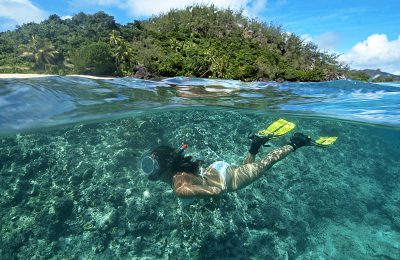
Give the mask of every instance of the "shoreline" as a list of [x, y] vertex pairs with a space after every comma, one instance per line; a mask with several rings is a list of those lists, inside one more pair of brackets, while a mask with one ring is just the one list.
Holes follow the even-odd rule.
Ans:
[[[124, 78], [122, 77], [93, 76], [91, 75], [74, 74], [62, 75], [50, 74], [28, 73], [27, 74], [21, 73], [0, 73], [0, 79], [25, 79], [32, 78], [53, 77], [61, 76], [72, 77], [78, 77], [92, 79], [111, 80], [119, 78]], [[155, 77], [143, 78], [133, 76], [129, 78], [143, 79], [146, 80], [159, 81], [165, 78], [166, 77]], [[278, 80], [274, 81], [280, 83], [285, 81], [283, 80], [278, 79]], [[269, 82], [269, 80], [257, 80], [260, 82]], [[244, 82], [248, 82], [246, 81], [241, 81]], [[204, 78], [207, 79], [209, 78]]]
[[[16, 73], [15, 74], [9, 73], [10, 74], [4, 73], [0, 73], [0, 79], [14, 79], [33, 78], [50, 77], [54, 77], [59, 76], [61, 75], [45, 74], [38, 74], [32, 73], [28, 74]], [[64, 76], [71, 77], [80, 77], [92, 79], [102, 79], [109, 80], [117, 78], [118, 77], [103, 77], [87, 75], [71, 74], [70, 75], [66, 75]]]

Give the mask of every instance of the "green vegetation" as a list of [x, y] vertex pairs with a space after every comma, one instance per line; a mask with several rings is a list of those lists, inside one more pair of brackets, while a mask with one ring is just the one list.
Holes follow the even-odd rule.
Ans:
[[92, 75], [112, 75], [116, 69], [114, 59], [113, 59], [110, 46], [106, 43], [100, 42], [95, 42], [81, 47], [74, 53], [72, 61], [75, 65], [74, 70], [78, 73]]
[[349, 79], [361, 81], [369, 81], [370, 79], [370, 75], [365, 72], [361, 71], [354, 70], [350, 70], [345, 73], [345, 77]]
[[31, 60], [34, 64], [34, 68], [38, 70], [42, 70], [46, 68], [46, 65], [52, 65], [53, 61], [58, 53], [58, 52], [54, 47], [50, 41], [46, 39], [42, 39], [32, 34], [32, 37], [27, 44], [18, 46], [22, 52], [21, 56], [26, 57]]
[[0, 33], [0, 72], [21, 72], [22, 70], [34, 72], [71, 73], [81, 73], [99, 75], [132, 75], [134, 67], [145, 67], [152, 75], [167, 76], [178, 76], [228, 78], [244, 80], [268, 80], [315, 81], [335, 79], [347, 69], [337, 61], [337, 56], [320, 52], [314, 44], [305, 42], [298, 36], [284, 32], [282, 28], [244, 17], [242, 13], [229, 10], [220, 10], [213, 6], [195, 5], [182, 10], [172, 10], [167, 13], [142, 21], [135, 21], [126, 25], [120, 25], [115, 22], [113, 17], [101, 12], [91, 15], [80, 13], [69, 19], [63, 20], [55, 14], [39, 24], [31, 23], [22, 26], [13, 31]]
[[349, 79], [362, 81], [381, 82], [389, 82], [400, 81], [400, 76], [391, 74], [386, 72], [383, 72], [379, 69], [374, 70], [368, 69], [364, 69], [366, 70], [349, 70], [345, 72], [345, 77]]
[[396, 78], [392, 76], [380, 76], [373, 80], [373, 82], [392, 82], [396, 81]]

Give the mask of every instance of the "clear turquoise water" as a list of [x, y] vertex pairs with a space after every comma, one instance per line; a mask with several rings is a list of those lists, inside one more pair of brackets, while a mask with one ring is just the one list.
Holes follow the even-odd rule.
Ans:
[[317, 83], [291, 83], [257, 82], [246, 83], [232, 80], [222, 80], [200, 79], [179, 77], [166, 79], [160, 82], [155, 82], [129, 78], [122, 78], [110, 80], [94, 80], [75, 77], [49, 77], [44, 78], [0, 80], [0, 133], [13, 133], [31, 129], [100, 120], [104, 120], [136, 115], [144, 113], [176, 109], [192, 109], [196, 107], [215, 109], [223, 108], [251, 110], [252, 112], [263, 113], [274, 111], [289, 113], [302, 114], [309, 116], [322, 116], [368, 123], [400, 127], [399, 83], [381, 84], [364, 83], [355, 81], [337, 81]]
[[[397, 259], [400, 251], [400, 85], [396, 83], [375, 84], [347, 81], [312, 83], [242, 83], [238, 81], [176, 78], [155, 82], [134, 79], [94, 80], [71, 77], [52, 77], [37, 79], [0, 80], [0, 259], [50, 258], [141, 259], [250, 259]], [[167, 184], [149, 182], [138, 173], [138, 160], [145, 151], [158, 144], [178, 146], [183, 142], [190, 144], [187, 153], [210, 163], [219, 159], [239, 165], [248, 147], [247, 133], [261, 128], [281, 116], [297, 124], [297, 130], [313, 136], [338, 135], [338, 142], [327, 150], [310, 147], [299, 149], [266, 172], [265, 176], [245, 189], [212, 199], [202, 199], [186, 206], [175, 197]], [[264, 148], [259, 156], [265, 156], [272, 149], [288, 142], [288, 136], [273, 142], [271, 148]]]

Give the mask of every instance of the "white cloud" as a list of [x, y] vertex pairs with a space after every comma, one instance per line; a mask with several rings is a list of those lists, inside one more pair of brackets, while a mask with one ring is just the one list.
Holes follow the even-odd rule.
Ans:
[[[45, 12], [34, 5], [28, 0], [0, 0], [0, 18], [7, 20], [8, 24], [20, 25], [24, 23], [33, 22], [38, 22], [45, 19], [47, 16], [46, 12]], [[5, 26], [0, 26], [3, 27]]]
[[303, 40], [303, 41], [308, 42], [313, 42], [313, 37], [311, 35], [307, 34], [304, 34], [300, 36]]
[[213, 5], [219, 8], [230, 8], [236, 10], [243, 9], [245, 15], [252, 17], [257, 17], [261, 12], [265, 10], [267, 6], [267, 0], [88, 0], [84, 1], [80, 0], [70, 0], [70, 5], [74, 8], [85, 6], [116, 7], [125, 11], [134, 18], [140, 18], [147, 17], [169, 11], [171, 9], [180, 9], [191, 5], [198, 4]]
[[318, 47], [320, 49], [325, 51], [332, 52], [334, 51], [340, 39], [340, 37], [338, 33], [332, 32], [326, 32], [324, 33], [316, 36], [312, 36], [308, 34], [301, 35], [301, 38], [306, 42], [311, 42], [315, 43]]
[[78, 4], [79, 1], [81, 5], [82, 4], [91, 5], [108, 6], [120, 6], [120, 7], [124, 6], [126, 1], [122, 0], [87, 0], [83, 2], [80, 0], [74, 0], [73, 3], [74, 4]]
[[104, 9], [110, 7], [115, 7], [123, 10], [127, 10], [127, 1], [129, 0], [84, 0], [86, 1], [78, 0], [68, 0], [68, 3], [71, 9], [77, 11], [77, 12], [84, 11], [91, 11], [92, 6], [93, 7], [97, 7], [96, 9], [92, 9], [95, 10]]
[[387, 35], [383, 34], [373, 34], [368, 37], [365, 41], [357, 43], [352, 49], [341, 56], [340, 59], [350, 65], [351, 68], [358, 69], [368, 69], [366, 68], [374, 69], [379, 68], [383, 71], [395, 74], [400, 75], [400, 36], [396, 39], [392, 41], [388, 39]]
[[128, 0], [127, 5], [131, 14], [134, 16], [150, 16], [154, 14], [158, 14], [162, 12], [166, 12], [173, 8], [183, 8], [186, 6], [196, 4], [213, 4], [218, 7], [230, 7], [234, 9], [238, 9], [245, 6], [250, 1], [246, 0], [210, 0], [206, 1], [190, 0], [175, 0], [171, 1], [159, 0], [152, 0], [144, 1], [132, 0]]
[[[220, 8], [231, 8], [236, 10], [243, 8], [246, 15], [252, 16], [256, 16], [266, 8], [267, 4], [267, 0], [172, 0], [168, 1], [164, 0], [90, 0], [89, 3], [101, 6], [114, 6], [118, 8], [127, 10], [132, 17], [146, 17], [159, 14], [163, 12], [167, 12], [171, 9], [176, 8], [183, 8], [195, 4], [212, 4]], [[85, 3], [88, 3], [86, 0]]]
[[248, 2], [245, 7], [245, 14], [248, 16], [252, 17], [256, 17], [261, 14], [261, 12], [267, 8], [267, 1], [265, 0], [255, 0], [253, 1], [246, 1]]
[[62, 20], [70, 19], [73, 17], [70, 15], [66, 15], [61, 17]]
[[97, 0], [96, 3], [97, 1], [99, 5], [109, 6], [119, 4], [122, 2], [119, 0]]
[[324, 33], [315, 37], [314, 41], [318, 46], [320, 49], [329, 51], [333, 51], [336, 47], [340, 39], [339, 34], [334, 32], [328, 32]]

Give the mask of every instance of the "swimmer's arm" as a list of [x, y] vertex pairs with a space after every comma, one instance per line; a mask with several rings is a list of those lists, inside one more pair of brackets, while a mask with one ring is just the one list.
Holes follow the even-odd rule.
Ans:
[[219, 195], [222, 191], [223, 190], [219, 188], [206, 185], [194, 185], [182, 184], [174, 189], [176, 195], [180, 197], [209, 197]]
[[218, 195], [223, 192], [220, 188], [208, 185], [204, 185], [204, 182], [199, 177], [195, 177], [190, 174], [182, 174], [173, 176], [173, 188], [176, 195], [180, 197], [209, 197]]

